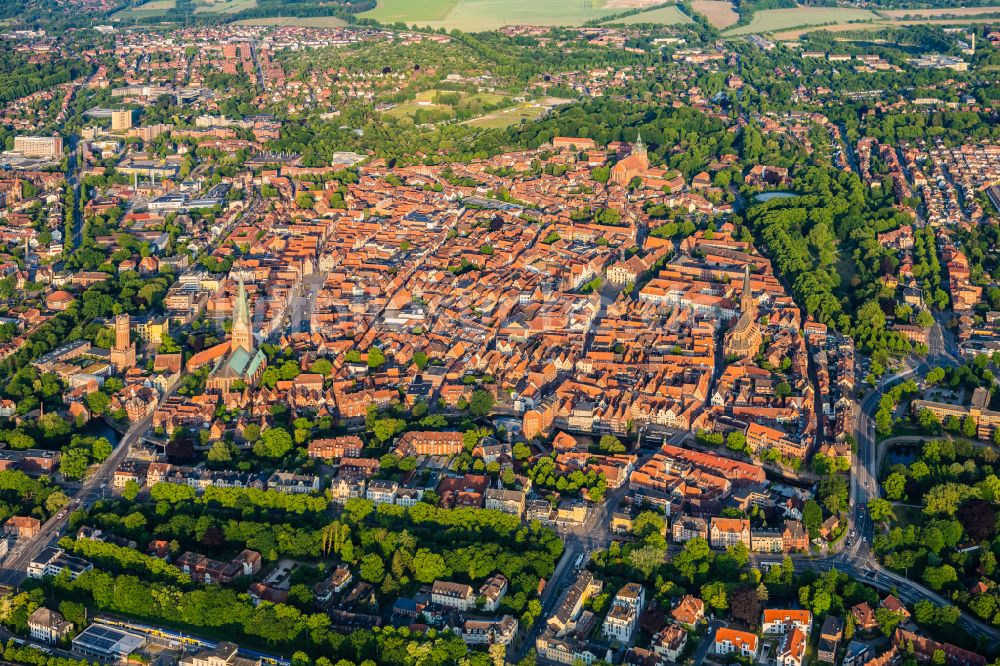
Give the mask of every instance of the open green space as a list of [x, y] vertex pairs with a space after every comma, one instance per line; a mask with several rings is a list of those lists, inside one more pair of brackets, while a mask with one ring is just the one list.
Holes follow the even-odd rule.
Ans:
[[820, 30], [830, 32], [851, 32], [863, 30], [882, 30], [919, 25], [928, 26], [952, 26], [973, 25], [981, 23], [992, 23], [995, 19], [972, 16], [964, 18], [944, 18], [940, 19], [929, 17], [909, 20], [886, 20], [882, 19], [870, 22], [858, 23], [844, 23], [821, 25], [809, 25], [797, 26], [792, 29], [772, 33], [771, 37], [776, 40], [783, 41], [800, 39], [804, 34]]
[[829, 23], [840, 23], [870, 21], [879, 19], [878, 15], [869, 10], [839, 7], [796, 7], [798, 8], [775, 9], [756, 12], [748, 25], [736, 27], [724, 33], [728, 36], [757, 33], [766, 33], [803, 26], [818, 25]]
[[507, 109], [488, 114], [465, 122], [464, 124], [485, 129], [492, 129], [505, 128], [526, 121], [534, 120], [542, 116], [549, 110], [545, 107], [529, 104], [525, 104], [512, 109]]
[[690, 22], [693, 20], [676, 6], [667, 6], [632, 15], [618, 19], [611, 19], [606, 23], [611, 24], [626, 24], [628, 25], [649, 23], [665, 25], [671, 25]]
[[196, 7], [195, 13], [208, 13], [231, 14], [256, 7], [257, 3], [256, 0], [226, 0], [221, 2], [199, 2]]
[[318, 16], [314, 17], [274, 17], [247, 19], [234, 22], [237, 25], [260, 26], [282, 26], [326, 28], [343, 26], [347, 23], [340, 18], [329, 16]]
[[112, 15], [112, 20], [129, 20], [165, 16], [168, 11], [175, 9], [176, 5], [175, 0], [150, 0], [152, 1], [133, 7], [129, 7], [121, 10]]
[[588, 20], [601, 18], [617, 11], [604, 8], [599, 0], [547, 0], [541, 3], [534, 0], [380, 0], [376, 9], [358, 15], [364, 18], [371, 18], [384, 22], [402, 22], [435, 28], [458, 29], [471, 32], [491, 30], [507, 25], [523, 24], [544, 25], [578, 25]]
[[409, 118], [418, 123], [432, 123], [483, 115], [499, 112], [498, 107], [503, 106], [505, 97], [499, 94], [487, 92], [472, 93], [432, 89], [418, 93], [415, 100], [399, 104], [384, 112], [384, 115], [398, 119]]
[[401, 21], [409, 23], [427, 21], [442, 21], [460, 0], [379, 0], [375, 9], [361, 14], [361, 16], [378, 20], [382, 22], [392, 22]]

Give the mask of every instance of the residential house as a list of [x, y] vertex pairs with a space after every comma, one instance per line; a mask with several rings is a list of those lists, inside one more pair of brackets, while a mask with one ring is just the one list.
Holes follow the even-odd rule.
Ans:
[[653, 651], [660, 659], [672, 662], [677, 662], [684, 649], [687, 644], [688, 633], [684, 628], [677, 624], [670, 623], [654, 636], [651, 645]]
[[341, 593], [354, 578], [346, 565], [340, 565], [325, 579], [313, 586], [313, 591], [317, 603], [321, 605], [327, 604], [334, 595]]
[[710, 525], [710, 542], [713, 547], [723, 549], [742, 542], [749, 550], [751, 546], [751, 533], [749, 520], [716, 517], [712, 517]]
[[478, 591], [478, 598], [483, 599], [482, 610], [486, 612], [495, 612], [499, 607], [501, 601], [506, 594], [509, 588], [508, 580], [501, 573], [494, 573], [481, 585]]
[[693, 627], [704, 621], [704, 601], [689, 594], [682, 598], [676, 607], [671, 611], [670, 616], [677, 622], [688, 627]]
[[372, 479], [368, 484], [365, 497], [377, 504], [393, 504], [398, 490], [400, 485], [395, 481]]
[[555, 614], [548, 618], [548, 626], [554, 629], [560, 636], [573, 629], [583, 607], [587, 600], [600, 592], [603, 587], [603, 583], [595, 579], [592, 574], [584, 568], [578, 575], [573, 585], [567, 593]]
[[605, 619], [602, 629], [603, 635], [610, 640], [627, 645], [631, 642], [632, 636], [637, 626], [645, 601], [644, 589], [637, 583], [629, 583], [619, 590]]
[[465, 611], [475, 607], [476, 596], [472, 587], [466, 584], [455, 583], [446, 581], [441, 581], [435, 580], [431, 589], [431, 602], [437, 604], [447, 607]]
[[480, 645], [490, 645], [497, 644], [506, 646], [510, 645], [517, 633], [518, 627], [518, 621], [510, 615], [504, 615], [498, 620], [466, 620], [462, 626], [461, 637], [466, 644], [471, 646]]
[[29, 617], [27, 622], [31, 637], [36, 640], [52, 644], [57, 643], [73, 630], [73, 623], [66, 621], [60, 613], [44, 607], [38, 607]]
[[811, 631], [812, 623], [812, 613], [807, 610], [793, 610], [765, 609], [763, 613], [762, 630], [764, 634], [785, 634], [793, 628], [798, 628], [808, 637]]
[[696, 537], [708, 540], [709, 536], [708, 524], [704, 518], [686, 516], [679, 516], [673, 523], [671, 527], [673, 541], [679, 543], [684, 542]]
[[40, 532], [41, 524], [37, 518], [26, 516], [12, 516], [3, 524], [3, 530], [4, 534], [13, 536], [16, 538], [22, 538], [29, 539], [34, 537]]
[[784, 552], [800, 552], [807, 551], [809, 547], [809, 543], [808, 534], [802, 522], [795, 520], [785, 520], [784, 529], [782, 535]]
[[724, 655], [733, 653], [756, 660], [759, 646], [758, 637], [753, 633], [731, 629], [727, 627], [721, 627], [716, 630], [713, 647], [713, 654]]
[[839, 644], [843, 637], [843, 620], [837, 616], [828, 615], [824, 621], [820, 634], [819, 642], [817, 648], [817, 657], [819, 661], [833, 664], [836, 663], [836, 655]]
[[80, 558], [69, 555], [61, 548], [50, 546], [42, 550], [40, 554], [29, 562], [27, 566], [27, 574], [29, 578], [39, 579], [50, 576], [57, 576], [65, 571], [74, 580], [83, 573], [93, 569], [93, 565], [89, 562]]
[[776, 662], [777, 666], [802, 666], [805, 655], [807, 644], [807, 634], [802, 631], [797, 627], [794, 627], [785, 634], [779, 646], [776, 656]]
[[879, 623], [871, 606], [866, 602], [861, 602], [850, 609], [856, 628], [861, 631], [873, 631], [879, 627]]
[[484, 508], [504, 512], [520, 517], [524, 511], [526, 499], [525, 491], [517, 490], [488, 488], [484, 493], [485, 501]]

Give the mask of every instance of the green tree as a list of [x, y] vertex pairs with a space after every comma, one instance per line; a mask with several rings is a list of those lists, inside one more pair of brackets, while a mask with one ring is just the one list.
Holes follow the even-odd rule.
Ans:
[[359, 572], [362, 578], [367, 581], [376, 584], [381, 582], [385, 576], [384, 564], [381, 558], [375, 554], [368, 554], [363, 557], [360, 564]]
[[484, 416], [492, 410], [495, 401], [491, 393], [481, 389], [479, 389], [473, 392], [469, 405], [471, 413], [476, 416]]
[[924, 572], [923, 579], [930, 587], [936, 591], [942, 590], [946, 585], [957, 581], [958, 579], [956, 570], [950, 564], [946, 564], [936, 567], [927, 567]]
[[290, 451], [293, 447], [293, 441], [291, 436], [284, 428], [274, 427], [267, 430], [262, 434], [258, 443], [254, 445], [253, 450], [255, 454], [263, 457], [276, 458], [282, 457]]
[[133, 479], [129, 479], [126, 483], [123, 489], [123, 497], [130, 502], [135, 500], [140, 491], [140, 487], [137, 481]]
[[64, 452], [61, 458], [59, 468], [61, 473], [68, 478], [77, 479], [82, 479], [89, 465], [89, 456], [85, 450], [77, 448]]
[[674, 565], [680, 574], [693, 583], [697, 577], [708, 573], [710, 563], [715, 558], [706, 539], [696, 537], [687, 541], [681, 551], [674, 559]]
[[212, 462], [226, 462], [231, 460], [232, 458], [228, 444], [222, 440], [218, 440], [213, 443], [208, 452], [207, 459]]
[[823, 521], [822, 508], [813, 498], [805, 502], [803, 508], [803, 521], [812, 538], [815, 538], [819, 533], [819, 528]]
[[382, 366], [387, 361], [382, 350], [377, 347], [371, 347], [367, 354], [367, 363], [369, 368], [374, 370]]
[[95, 415], [103, 414], [107, 409], [111, 402], [110, 398], [107, 394], [100, 391], [95, 391], [86, 395], [86, 399], [87, 405], [91, 412]]
[[901, 500], [905, 491], [906, 479], [905, 475], [897, 471], [892, 473], [884, 480], [883, 485], [888, 499], [892, 501], [897, 501]]
[[310, 372], [313, 373], [322, 375], [325, 377], [329, 376], [332, 371], [332, 365], [331, 361], [325, 358], [317, 358], [310, 366]]
[[727, 588], [724, 582], [718, 581], [713, 581], [702, 586], [700, 591], [701, 597], [706, 605], [718, 611], [726, 610], [729, 606]]
[[976, 437], [977, 431], [977, 424], [971, 415], [967, 415], [962, 422], [962, 431], [965, 436], [971, 438]]
[[112, 444], [104, 437], [94, 438], [91, 444], [91, 455], [93, 459], [99, 462], [103, 461], [109, 457], [113, 450]]
[[415, 579], [424, 583], [431, 583], [438, 579], [446, 578], [452, 574], [444, 559], [441, 555], [422, 548], [417, 551], [413, 558], [414, 574]]
[[54, 491], [46, 498], [45, 503], [46, 511], [50, 514], [56, 513], [68, 504], [69, 500], [66, 494], [61, 491]]
[[626, 449], [624, 445], [618, 438], [613, 435], [607, 434], [601, 437], [599, 441], [598, 447], [603, 453], [612, 454], [624, 453]]
[[892, 505], [887, 499], [875, 497], [871, 499], [868, 504], [868, 510], [873, 521], [877, 522], [881, 522], [895, 518]]
[[297, 207], [301, 209], [308, 209], [313, 207], [315, 203], [314, 197], [307, 191], [301, 191], [296, 194], [295, 201]]

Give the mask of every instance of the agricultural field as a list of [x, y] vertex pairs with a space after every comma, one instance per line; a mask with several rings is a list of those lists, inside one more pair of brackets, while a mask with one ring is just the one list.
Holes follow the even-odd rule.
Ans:
[[754, 13], [750, 24], [734, 28], [725, 33], [728, 36], [756, 33], [769, 33], [801, 27], [828, 24], [838, 24], [879, 20], [879, 16], [872, 11], [861, 9], [837, 7], [798, 7], [794, 8], [765, 10]]
[[605, 0], [604, 4], [604, 8], [609, 9], [613, 9], [621, 11], [626, 10], [647, 8], [651, 8], [663, 3], [663, 0]]
[[691, 22], [692, 19], [685, 14], [676, 6], [667, 6], [618, 19], [609, 20], [607, 23], [612, 24], [625, 24], [630, 25], [634, 24], [647, 23], [666, 25], [670, 25]]
[[956, 17], [972, 17], [985, 14], [1000, 14], [1000, 6], [983, 6], [981, 7], [965, 7], [922, 9], [878, 10], [877, 13], [883, 16], [894, 20], [903, 19], [908, 17], [938, 19]]
[[168, 11], [175, 9], [176, 5], [175, 0], [151, 0], [139, 6], [126, 8], [117, 12], [111, 16], [111, 20], [129, 20], [165, 16]]
[[327, 28], [340, 27], [346, 25], [345, 21], [336, 17], [328, 16], [318, 16], [314, 17], [273, 17], [248, 19], [235, 22], [236, 25], [261, 26], [279, 26], [302, 27]]
[[875, 30], [897, 28], [916, 25], [935, 26], [955, 26], [972, 25], [995, 22], [997, 20], [971, 15], [963, 18], [947, 19], [943, 18], [938, 20], [933, 18], [900, 20], [880, 20], [864, 23], [842, 23], [821, 26], [817, 25], [796, 27], [796, 28], [772, 33], [771, 37], [778, 41], [787, 41], [800, 39], [806, 33], [820, 30], [830, 32], [848, 32], [862, 30]]
[[721, 30], [726, 28], [736, 23], [739, 19], [739, 15], [735, 8], [733, 3], [727, 0], [694, 0], [692, 7], [694, 11], [701, 14], [706, 17], [713, 26]]
[[456, 29], [470, 32], [490, 30], [513, 24], [556, 25], [578, 25], [588, 20], [597, 19], [621, 11], [603, 6], [599, 0], [502, 0], [379, 0], [377, 8], [358, 15], [364, 18], [372, 18], [385, 22], [401, 22], [435, 28]]
[[359, 15], [366, 18], [372, 18], [385, 23], [401, 21], [409, 24], [443, 20], [460, 0], [379, 0], [375, 9]]
[[256, 0], [224, 0], [217, 2], [199, 2], [196, 4], [195, 13], [208, 13], [231, 14], [256, 7], [257, 3]]

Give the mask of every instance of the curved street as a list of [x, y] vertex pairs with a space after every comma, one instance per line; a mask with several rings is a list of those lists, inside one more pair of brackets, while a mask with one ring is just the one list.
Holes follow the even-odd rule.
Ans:
[[[856, 418], [855, 433], [857, 448], [852, 463], [848, 533], [854, 535], [850, 546], [826, 558], [796, 558], [794, 564], [797, 569], [827, 570], [835, 568], [880, 589], [887, 590], [895, 589], [903, 603], [910, 604], [926, 599], [938, 605], [950, 605], [951, 602], [922, 585], [881, 566], [870, 547], [876, 529], [867, 511], [868, 501], [881, 495], [878, 481], [879, 461], [875, 422], [875, 415], [881, 398], [885, 391], [908, 379], [923, 377], [932, 367], [955, 367], [962, 364], [962, 359], [952, 351], [954, 347], [938, 319], [931, 333], [930, 353], [926, 359], [914, 367], [885, 378], [861, 400]], [[963, 610], [959, 622], [960, 626], [981, 641], [1000, 641], [1000, 631], [982, 622]]]

